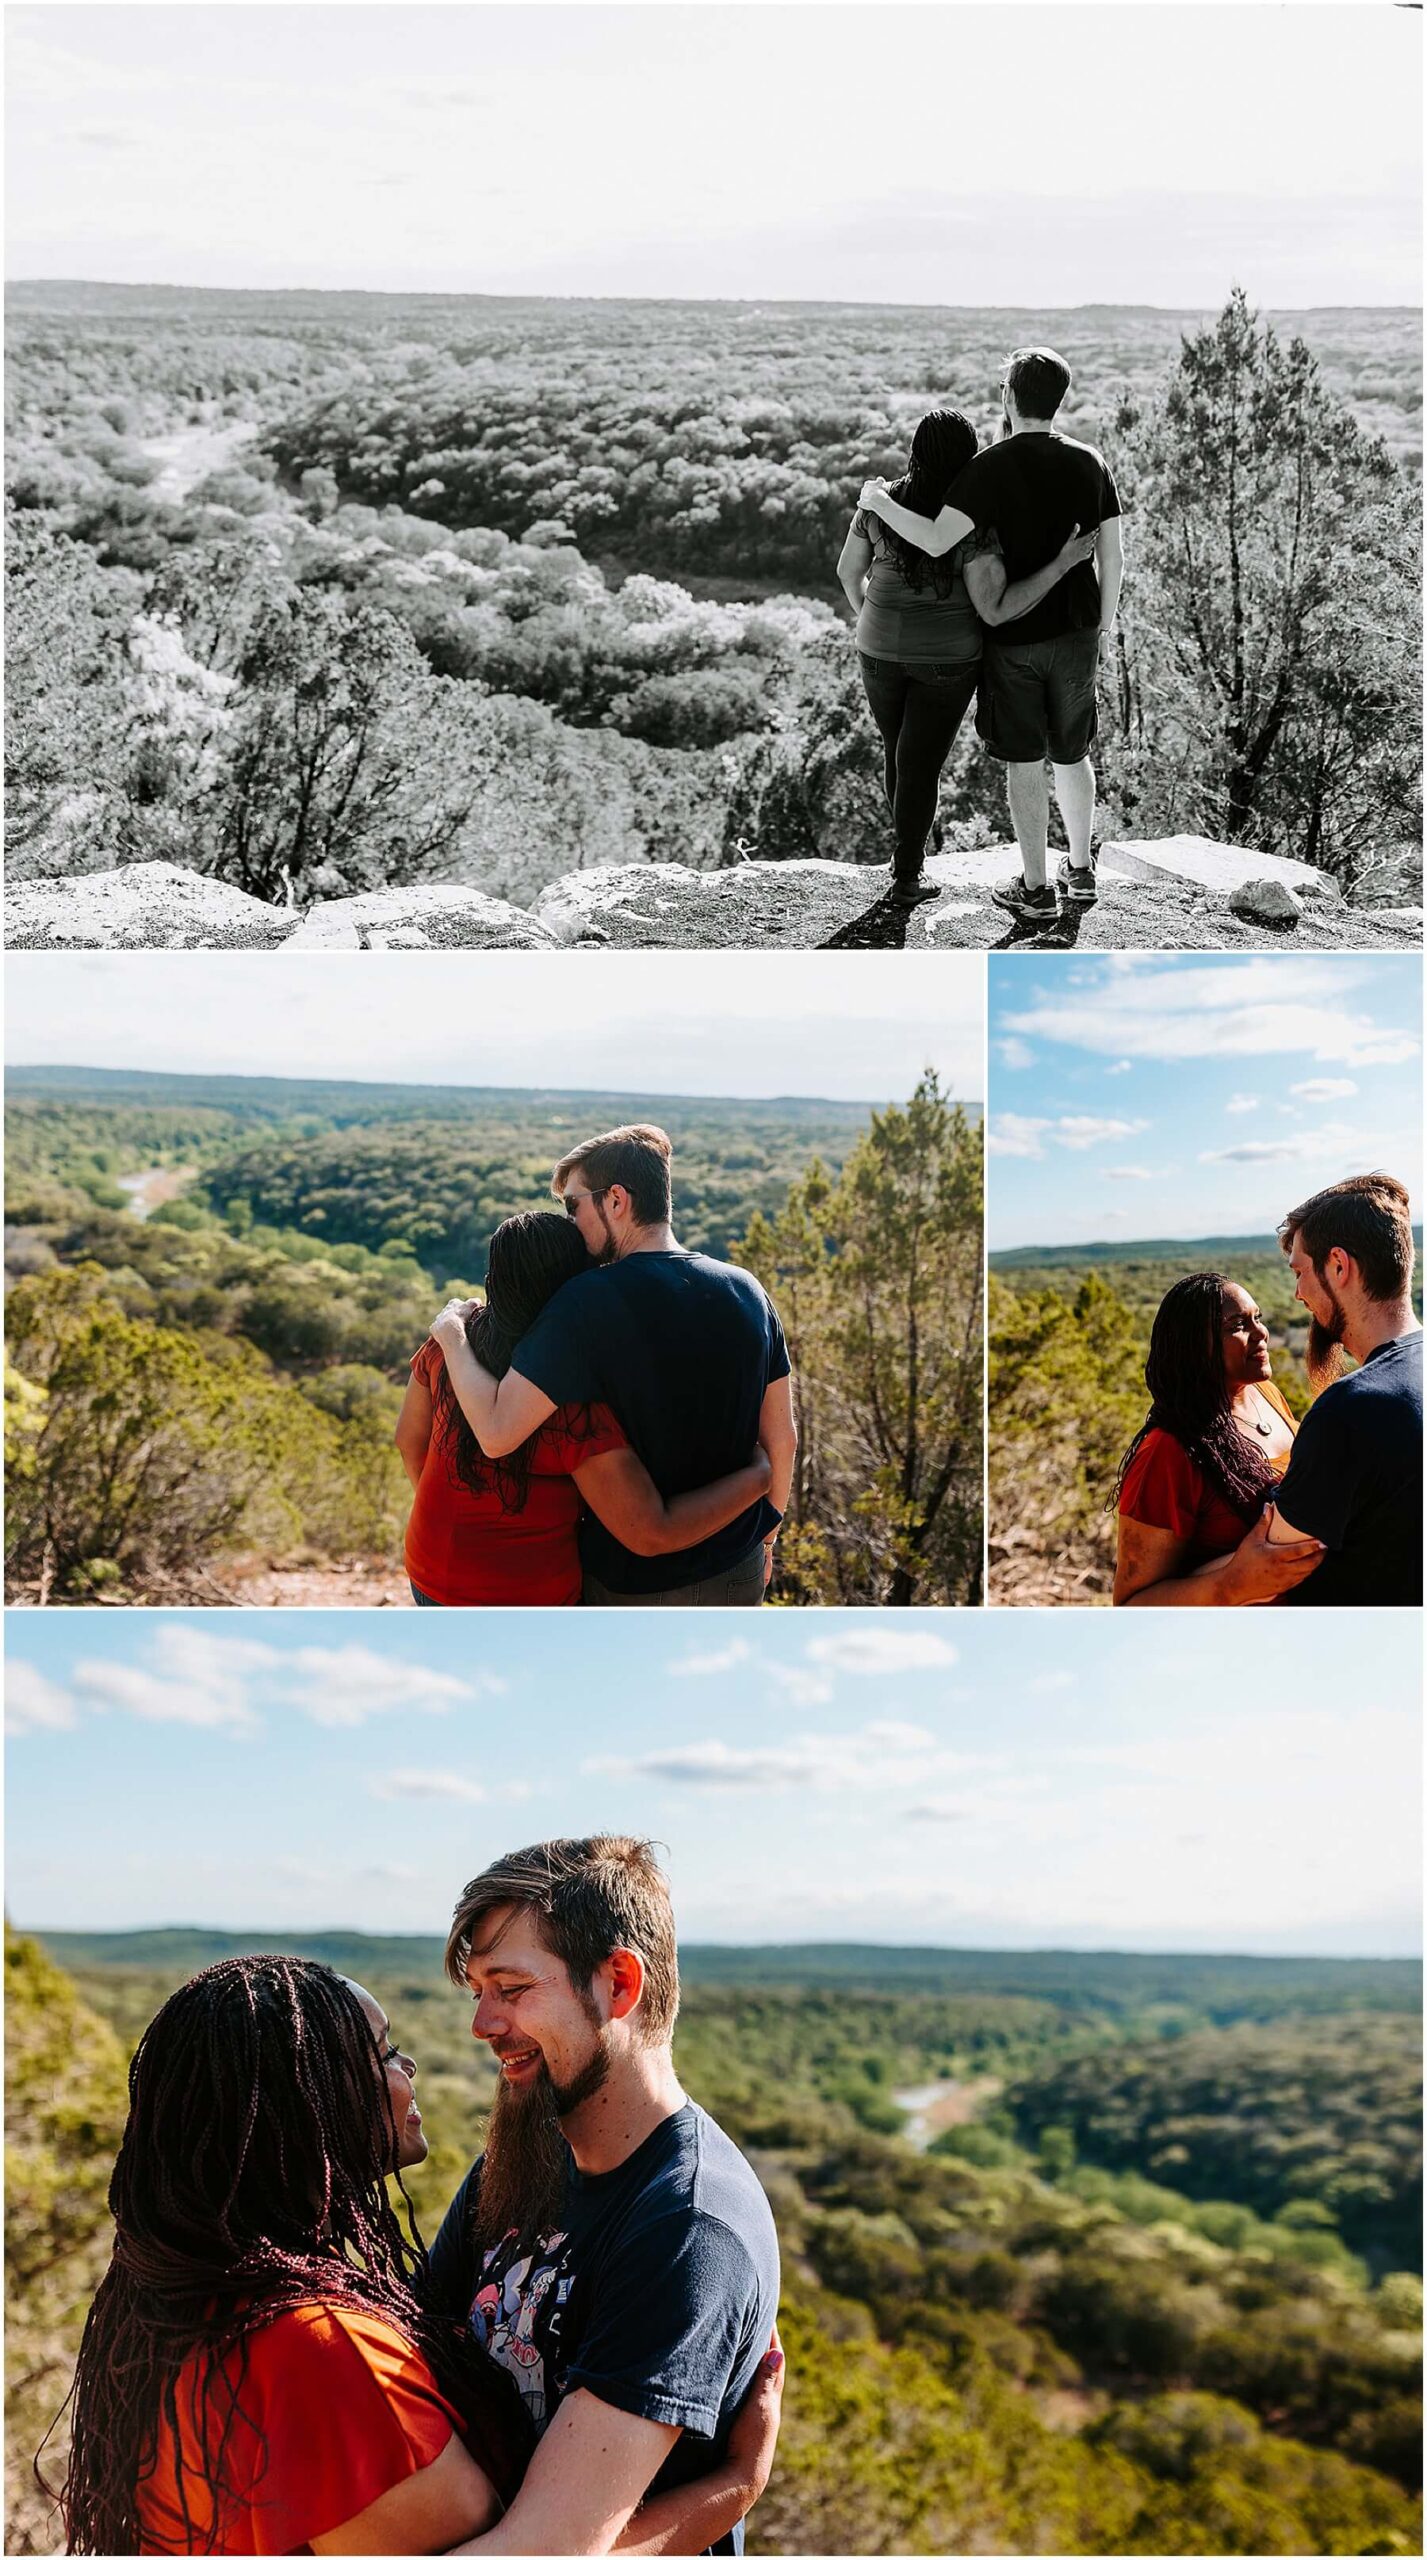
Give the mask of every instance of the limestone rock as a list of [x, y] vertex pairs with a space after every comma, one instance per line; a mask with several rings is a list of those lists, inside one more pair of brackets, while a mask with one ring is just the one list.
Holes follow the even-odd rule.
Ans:
[[531, 949], [552, 947], [556, 937], [525, 911], [464, 884], [438, 884], [376, 890], [343, 899], [320, 902], [310, 910], [286, 946], [293, 951], [399, 948], [464, 949], [486, 948]]
[[25, 882], [7, 890], [5, 906], [6, 941], [11, 949], [267, 949], [287, 942], [297, 920], [291, 909], [272, 907], [235, 888], [173, 863], [151, 862], [53, 880]]
[[1228, 903], [1232, 912], [1247, 921], [1275, 924], [1297, 924], [1304, 912], [1302, 899], [1280, 879], [1255, 876], [1233, 887]]
[[[774, 862], [746, 862], [716, 873], [692, 872], [674, 863], [616, 866], [579, 872], [546, 888], [536, 903], [536, 916], [561, 944], [598, 943], [600, 947], [813, 948], [866, 916], [886, 896], [887, 872], [813, 857]], [[913, 911], [906, 940], [922, 944], [932, 939], [935, 923], [955, 901], [948, 896]], [[927, 867], [949, 889], [955, 857], [938, 857]]]
[[1336, 882], [1316, 867], [1288, 857], [1267, 855], [1247, 847], [1222, 845], [1199, 837], [1183, 836], [1170, 839], [1105, 842], [1098, 851], [1099, 870], [1110, 871], [1145, 880], [1174, 881], [1200, 888], [1212, 896], [1230, 899], [1234, 891], [1252, 881], [1272, 879], [1294, 892], [1335, 901], [1340, 897]]

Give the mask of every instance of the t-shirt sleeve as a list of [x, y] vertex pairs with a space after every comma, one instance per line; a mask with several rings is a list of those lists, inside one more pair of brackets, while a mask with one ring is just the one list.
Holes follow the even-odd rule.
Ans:
[[1357, 1470], [1353, 1462], [1351, 1436], [1330, 1389], [1309, 1411], [1300, 1426], [1287, 1469], [1273, 1497], [1286, 1524], [1323, 1542], [1330, 1551], [1342, 1547], [1358, 1496]]
[[440, 2393], [427, 2362], [395, 2328], [370, 2316], [330, 2306], [313, 2306], [284, 2316], [251, 2338], [243, 2401], [251, 2406], [266, 2451], [251, 2488], [255, 2550], [291, 2554], [358, 2515], [387, 2491], [435, 2461], [457, 2428], [456, 2414]]
[[1172, 1433], [1158, 1429], [1149, 1433], [1132, 1460], [1121, 1490], [1118, 1507], [1121, 1515], [1187, 1540], [1195, 1536], [1203, 1488], [1200, 1472]]
[[989, 452], [973, 457], [953, 483], [944, 503], [968, 515], [979, 531], [995, 521], [994, 473], [984, 467], [990, 456]]
[[1116, 483], [1112, 472], [1102, 457], [1097, 455], [1099, 470], [1099, 522], [1118, 517], [1122, 511]]
[[556, 1293], [518, 1343], [511, 1363], [513, 1369], [559, 1406], [595, 1402], [598, 1387], [581, 1300], [583, 1293], [578, 1283], [572, 1281]]
[[752, 2261], [738, 2234], [716, 2218], [691, 2206], [656, 2217], [631, 2232], [600, 2272], [596, 2304], [566, 2381], [566, 2393], [582, 2388], [613, 2407], [712, 2441], [742, 2346], [758, 2283]]
[[550, 1468], [573, 1474], [588, 1461], [628, 1445], [627, 1435], [607, 1405], [596, 1403], [588, 1408], [588, 1425], [583, 1409], [563, 1408], [551, 1417], [545, 1429], [544, 1443]]
[[410, 1361], [411, 1377], [420, 1381], [430, 1393], [433, 1389], [437, 1372], [444, 1366], [443, 1355], [435, 1342], [428, 1338]]
[[768, 1332], [765, 1386], [790, 1375], [791, 1365], [781, 1322], [771, 1300], [766, 1300]]

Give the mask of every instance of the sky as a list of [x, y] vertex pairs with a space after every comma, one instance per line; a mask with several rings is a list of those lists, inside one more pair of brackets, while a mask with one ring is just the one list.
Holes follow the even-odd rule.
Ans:
[[990, 959], [987, 1245], [992, 1253], [1021, 1245], [1269, 1233], [1294, 1202], [1351, 1173], [1384, 1168], [1408, 1183], [1421, 1216], [1421, 963], [1416, 957], [1036, 957], [1033, 967], [1010, 954]]
[[175, 1072], [547, 1087], [670, 1096], [789, 1097], [882, 1101], [906, 1098], [929, 1064], [955, 1099], [980, 1101], [985, 1084], [981, 963], [974, 953], [699, 952], [656, 953], [519, 952], [247, 955], [240, 953], [28, 954], [7, 966], [6, 1062]]
[[49, 6], [10, 9], [8, 275], [193, 284], [1042, 306], [1127, 302], [1216, 309], [1235, 280], [1266, 306], [1416, 303], [1420, 292], [1419, 15], [1383, 5], [973, 6]]
[[8, 1901], [18, 1927], [443, 1930], [460, 1886], [492, 1856], [536, 1838], [614, 1828], [665, 1843], [678, 1923], [685, 1939], [1370, 1955], [1417, 1952], [1420, 1630], [1414, 1615], [1382, 1612], [1373, 1625], [1373, 1679], [1362, 1680], [1362, 1632], [1352, 1613], [1187, 1613], [1170, 1649], [1143, 1613], [778, 1612], [566, 1621], [578, 1638], [563, 1644], [538, 1613], [312, 1613], [217, 1620], [209, 1613], [8, 1612]]

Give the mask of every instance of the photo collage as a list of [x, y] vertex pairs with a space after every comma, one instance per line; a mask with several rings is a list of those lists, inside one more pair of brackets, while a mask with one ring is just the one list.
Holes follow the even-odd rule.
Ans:
[[5, 831], [6, 2553], [1405, 2554], [1422, 2549], [1422, 15], [1377, 0], [22, 0], [7, 9]]

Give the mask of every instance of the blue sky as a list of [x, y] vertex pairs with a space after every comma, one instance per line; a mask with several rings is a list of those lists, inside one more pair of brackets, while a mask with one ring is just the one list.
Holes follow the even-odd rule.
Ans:
[[1352, 1614], [1190, 1613], [1173, 1632], [1134, 1614], [887, 1615], [852, 1611], [622, 1618], [319, 1612], [215, 1619], [211, 1613], [8, 1612], [8, 1896], [18, 1926], [443, 1929], [460, 1884], [493, 1854], [532, 1838], [599, 1828], [640, 1831], [667, 1844], [679, 1925], [689, 1939], [1202, 1949], [1267, 1953], [1405, 1954], [1417, 1949], [1419, 1627], [1405, 1612], [1374, 1621], [1372, 1683], [1362, 1681], [1362, 1630]]
[[1386, 1168], [1408, 1182], [1420, 1217], [1422, 964], [1416, 957], [1041, 957], [1032, 965], [1008, 953], [990, 959], [988, 1250], [1106, 1240], [1267, 1233], [1298, 1199], [1353, 1172]]
[[435, 7], [21, 7], [10, 12], [9, 274], [191, 283], [1037, 306], [1124, 302], [1217, 308], [1234, 280], [1267, 305], [1416, 302], [1419, 291], [1419, 20], [1408, 10], [1374, 6], [1055, 6]]
[[[343, 1078], [735, 1097], [809, 1096], [874, 1101], [905, 1099], [928, 1064], [958, 1100], [982, 1099], [984, 1004], [979, 954], [888, 952], [651, 953], [488, 953], [276, 954], [256, 973], [249, 953], [27, 954], [6, 966], [6, 1061], [187, 1073]], [[264, 994], [260, 1037], [254, 1033], [254, 993]]]

